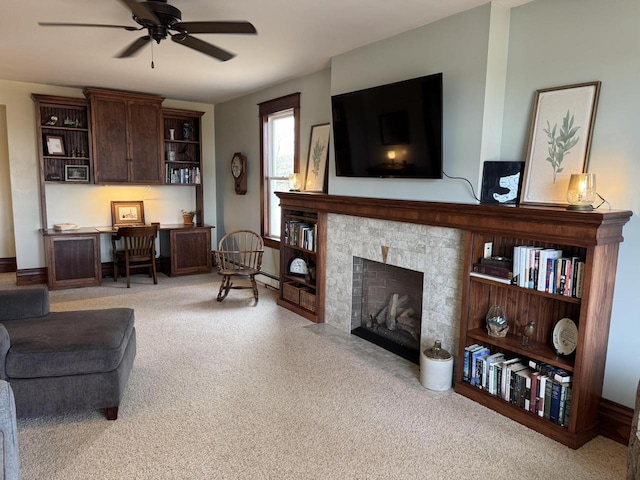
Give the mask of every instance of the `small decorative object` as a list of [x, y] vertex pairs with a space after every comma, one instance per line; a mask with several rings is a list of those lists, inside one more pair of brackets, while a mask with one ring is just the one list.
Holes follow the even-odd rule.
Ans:
[[193, 132], [193, 128], [189, 123], [185, 122], [184, 124], [183, 122], [182, 128], [183, 140], [191, 140], [192, 132]]
[[311, 132], [308, 155], [305, 185], [304, 191], [314, 191], [323, 192], [325, 189], [325, 182], [326, 170], [329, 147], [330, 124], [325, 124], [315, 125], [311, 127]]
[[171, 128], [169, 130], [169, 139], [171, 140], [175, 140], [175, 129]]
[[289, 175], [289, 183], [290, 191], [300, 191], [301, 186], [300, 185], [300, 175], [297, 173], [293, 173]]
[[182, 210], [181, 212], [183, 216], [183, 222], [185, 226], [193, 226], [194, 222], [194, 218], [197, 212], [193, 211], [188, 211]]
[[308, 267], [306, 262], [303, 258], [297, 257], [290, 262], [289, 267], [289, 273], [296, 275], [308, 275]]
[[450, 389], [452, 385], [453, 369], [453, 358], [451, 354], [442, 348], [441, 341], [436, 340], [432, 348], [425, 349], [420, 356], [420, 383], [427, 389], [438, 391], [442, 391]]
[[59, 181], [61, 180], [61, 176], [57, 174], [48, 174], [46, 177], [46, 181]]
[[522, 192], [521, 203], [528, 204], [567, 205], [567, 188], [570, 172], [585, 172], [588, 162], [592, 135], [601, 82], [586, 83], [538, 90], [535, 96]]
[[68, 127], [76, 127], [77, 121], [78, 120], [74, 120], [67, 117], [68, 118], [65, 118], [63, 122], [63, 126]]
[[534, 335], [535, 331], [535, 322], [533, 321], [529, 321], [525, 326], [525, 327], [522, 332], [522, 339], [521, 344], [525, 347], [529, 347], [529, 339]]
[[167, 161], [168, 161], [172, 162], [176, 160], [176, 153], [177, 152], [170, 150], [166, 152], [167, 154]]
[[51, 115], [48, 121], [46, 121], [45, 125], [50, 126], [54, 126], [57, 124], [58, 118], [57, 116], [53, 115]]
[[570, 355], [575, 351], [577, 344], [578, 332], [576, 324], [570, 318], [562, 318], [555, 326], [552, 335], [553, 345], [559, 355]]
[[575, 210], [588, 211], [593, 210], [592, 204], [595, 200], [597, 194], [596, 189], [595, 174], [582, 173], [584, 174], [572, 174], [570, 177], [567, 193], [567, 198], [569, 205], [567, 206], [567, 210]]
[[48, 155], [62, 156], [66, 156], [63, 137], [56, 135], [46, 135], [45, 138]]
[[510, 205], [516, 204], [520, 192], [522, 173], [524, 162], [510, 161], [485, 161], [483, 165], [483, 171], [481, 195], [481, 203], [506, 204]]
[[486, 316], [486, 326], [489, 336], [502, 338], [507, 336], [509, 328], [508, 320], [503, 308], [499, 305], [492, 305], [489, 310]]

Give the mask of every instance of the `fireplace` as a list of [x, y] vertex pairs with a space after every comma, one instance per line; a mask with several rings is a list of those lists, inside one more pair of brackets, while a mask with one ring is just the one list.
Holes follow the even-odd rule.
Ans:
[[354, 279], [358, 274], [358, 264], [354, 257], [418, 272], [422, 278], [421, 288], [422, 296], [417, 293], [410, 295], [420, 300], [418, 307], [413, 307], [416, 312], [415, 317], [420, 318], [419, 345], [418, 352], [433, 346], [435, 340], [440, 340], [444, 349], [456, 353], [458, 346], [458, 329], [461, 299], [461, 276], [464, 257], [464, 233], [458, 229], [385, 220], [330, 213], [327, 217], [325, 312], [324, 321], [348, 333], [355, 329], [354, 319], [359, 319], [369, 311], [357, 313], [361, 301], [354, 301], [354, 291], [359, 294]]
[[352, 313], [351, 333], [372, 342], [415, 363], [419, 364], [423, 286], [423, 273], [412, 270], [354, 256], [353, 263]]

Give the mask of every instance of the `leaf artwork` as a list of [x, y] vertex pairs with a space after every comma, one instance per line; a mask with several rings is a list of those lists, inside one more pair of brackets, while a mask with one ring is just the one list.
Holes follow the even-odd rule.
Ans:
[[314, 145], [312, 153], [313, 163], [313, 168], [312, 170], [315, 177], [319, 176], [320, 167], [322, 156], [326, 146], [321, 143], [319, 138]]
[[574, 122], [574, 115], [571, 115], [568, 109], [566, 116], [563, 118], [561, 127], [559, 132], [557, 132], [557, 123], [552, 127], [547, 119], [547, 127], [544, 131], [548, 137], [548, 156], [546, 159], [551, 165], [553, 169], [553, 184], [556, 180], [557, 174], [563, 171], [562, 163], [565, 157], [578, 142], [580, 138], [575, 136], [580, 126], [573, 126]]

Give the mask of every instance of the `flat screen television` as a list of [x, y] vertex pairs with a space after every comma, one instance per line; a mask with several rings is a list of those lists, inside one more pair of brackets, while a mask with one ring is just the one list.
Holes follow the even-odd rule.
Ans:
[[337, 176], [352, 177], [377, 177], [442, 179], [442, 72], [421, 77], [332, 96], [333, 135]]

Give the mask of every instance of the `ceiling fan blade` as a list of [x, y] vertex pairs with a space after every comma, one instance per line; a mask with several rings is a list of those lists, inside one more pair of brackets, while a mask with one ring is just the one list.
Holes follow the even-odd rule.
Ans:
[[134, 55], [142, 48], [151, 40], [150, 36], [144, 36], [139, 38], [132, 43], [125, 49], [119, 54], [114, 57], [118, 58], [124, 58], [129, 57]]
[[216, 34], [214, 33], [235, 34], [253, 34], [257, 33], [256, 29], [250, 22], [242, 21], [203, 21], [201, 22], [186, 22], [176, 23], [173, 28], [183, 33], [192, 34], [207, 33]]
[[135, 28], [137, 27], [118, 25], [96, 24], [72, 23], [67, 23], [45, 22], [37, 22], [41, 26], [63, 26], [67, 27], [71, 26], [72, 27], [91, 27], [114, 28], [118, 28], [123, 29], [129, 31], [137, 31], [142, 28]]
[[141, 20], [149, 22], [155, 24], [162, 24], [158, 18], [152, 10], [150, 9], [143, 3], [138, 2], [134, 0], [118, 0], [122, 3], [129, 9], [131, 13]]
[[176, 34], [171, 37], [174, 42], [183, 45], [205, 54], [218, 59], [222, 61], [226, 61], [234, 57], [235, 55], [227, 51], [203, 41], [194, 37], [192, 37], [186, 34]]

